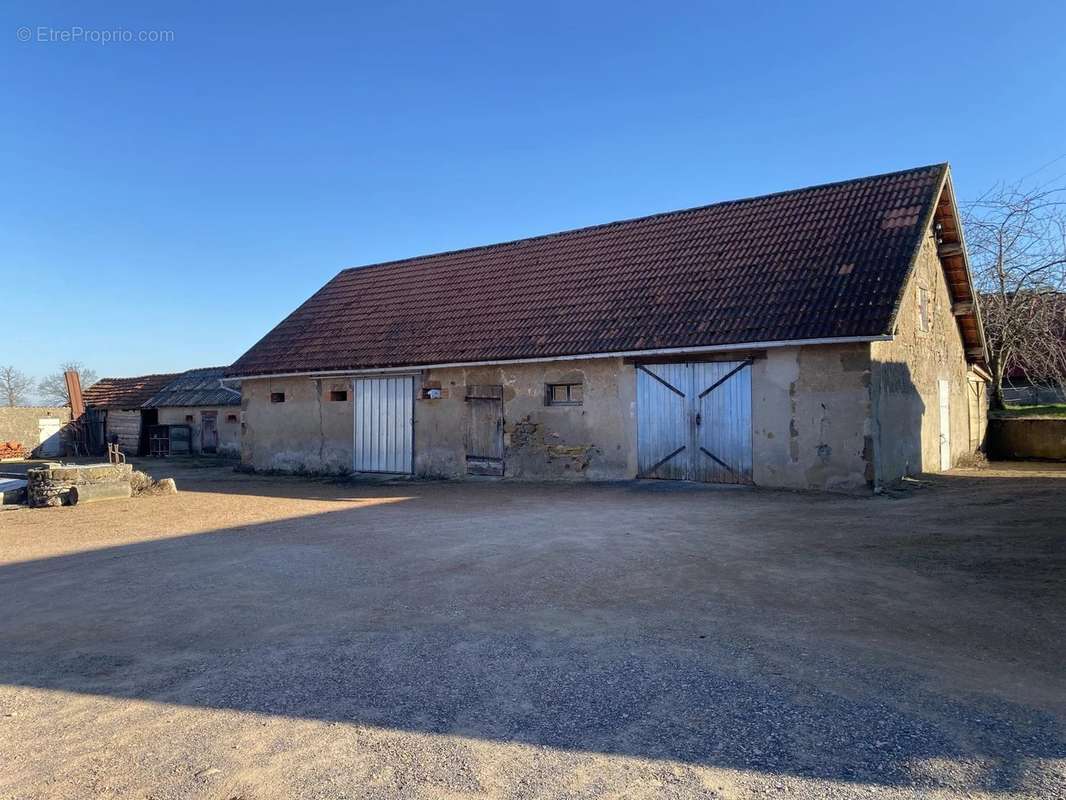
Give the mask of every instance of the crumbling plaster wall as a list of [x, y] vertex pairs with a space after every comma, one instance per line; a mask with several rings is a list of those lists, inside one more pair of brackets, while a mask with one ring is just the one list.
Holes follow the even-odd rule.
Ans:
[[[241, 445], [240, 407], [235, 406], [217, 406], [213, 407], [166, 407], [158, 409], [158, 420], [160, 424], [186, 424], [191, 426], [191, 445], [194, 453], [202, 452], [202, 412], [216, 412], [216, 425], [218, 432], [218, 451], [219, 455], [234, 456], [240, 455]], [[232, 421], [228, 421], [231, 416], [236, 418]], [[192, 417], [191, 421], [186, 420], [188, 416]]]
[[852, 489], [866, 486], [873, 480], [870, 393], [870, 351], [867, 343], [780, 348], [768, 350], [765, 358], [754, 360], [752, 371], [753, 478], [756, 485], [806, 489]]
[[[353, 412], [350, 381], [345, 378], [314, 380], [304, 376], [280, 379], [242, 379], [241, 389], [244, 418], [241, 434], [241, 462], [257, 470], [343, 474], [351, 471], [353, 464]], [[330, 401], [330, 391], [335, 389], [347, 392], [347, 401]], [[284, 392], [285, 402], [272, 404], [269, 396], [276, 392]]]
[[[923, 239], [913, 272], [904, 291], [892, 341], [872, 342], [872, 399], [875, 415], [875, 457], [879, 482], [888, 482], [907, 475], [940, 471], [939, 379], [949, 381], [949, 414], [952, 461], [970, 452], [970, 413], [967, 382], [970, 375], [963, 341], [952, 311], [952, 301], [931, 229]], [[922, 331], [920, 323], [919, 288], [927, 290], [930, 307], [929, 331]]]
[[[469, 414], [465, 393], [466, 385], [499, 385], [503, 387], [504, 447], [505, 476], [530, 479], [621, 479], [636, 475], [635, 396], [635, 369], [618, 358], [561, 362], [427, 370], [423, 373], [421, 386], [441, 389], [441, 399], [417, 399], [415, 405], [415, 473], [435, 477], [461, 477], [465, 475], [465, 445]], [[581, 406], [546, 406], [544, 385], [552, 383], [582, 383], [583, 399]]]

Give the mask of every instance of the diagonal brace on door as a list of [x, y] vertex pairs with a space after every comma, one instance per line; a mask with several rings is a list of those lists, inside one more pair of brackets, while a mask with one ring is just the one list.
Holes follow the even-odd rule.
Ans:
[[734, 468], [720, 459], [704, 447], [700, 446], [700, 451], [702, 452], [715, 462], [735, 475], [736, 471]]
[[647, 477], [654, 474], [657, 469], [664, 464], [686, 449], [685, 445], [681, 446], [657, 462], [646, 471], [636, 477], [640, 478]]
[[637, 365], [637, 369], [644, 372], [664, 386], [678, 395], [683, 398], [685, 397], [685, 393], [674, 386], [653, 372], [647, 369], [642, 365]]
[[736, 374], [746, 367], [753, 364], [752, 360], [748, 360], [743, 362], [698, 395], [698, 399], [702, 399], [727, 381]]

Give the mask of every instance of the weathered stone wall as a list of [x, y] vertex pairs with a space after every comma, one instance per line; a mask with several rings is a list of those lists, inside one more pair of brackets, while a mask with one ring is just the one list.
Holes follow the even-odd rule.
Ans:
[[871, 366], [869, 344], [860, 343], [828, 346], [770, 349], [765, 359], [756, 359], [752, 367], [753, 477], [756, 485], [794, 488], [842, 490], [865, 487], [873, 480], [869, 383]]
[[[970, 409], [968, 380], [971, 374], [966, 361], [963, 341], [952, 311], [952, 301], [931, 230], [927, 231], [898, 313], [894, 340], [871, 345], [872, 368], [871, 396], [875, 420], [874, 447], [879, 481], [885, 482], [921, 472], [940, 471], [940, 425], [938, 380], [948, 380], [950, 401], [949, 415], [952, 462], [971, 452]], [[929, 331], [921, 331], [918, 296], [920, 287], [927, 291], [931, 310]]]
[[[417, 399], [415, 406], [415, 468], [417, 474], [441, 477], [463, 477], [466, 473], [465, 444], [469, 418], [469, 404], [465, 400], [466, 385], [499, 385], [503, 387], [504, 445], [505, 476], [530, 479], [616, 479], [636, 476], [635, 393], [635, 369], [618, 358], [604, 359], [429, 370], [422, 376], [423, 386], [441, 386], [441, 399]], [[553, 383], [582, 383], [583, 399], [581, 406], [550, 406], [545, 404], [545, 385]]]
[[39, 419], [47, 417], [59, 418], [64, 426], [70, 422], [71, 415], [69, 407], [12, 407], [2, 406], [0, 410], [0, 442], [18, 442], [29, 453], [38, 448], [40, 438]]
[[[200, 453], [202, 449], [202, 415], [204, 411], [216, 412], [216, 425], [218, 432], [218, 454], [233, 457], [239, 456], [241, 451], [241, 441], [240, 408], [236, 406], [219, 406], [215, 407], [179, 407], [158, 409], [158, 424], [188, 424], [191, 429], [191, 446], [194, 453]], [[191, 416], [192, 420], [186, 420]]]
[[72, 487], [78, 486], [115, 483], [130, 484], [132, 473], [132, 465], [126, 464], [63, 465], [56, 463], [32, 468], [27, 471], [27, 489], [29, 506], [34, 507], [69, 505], [69, 494]]

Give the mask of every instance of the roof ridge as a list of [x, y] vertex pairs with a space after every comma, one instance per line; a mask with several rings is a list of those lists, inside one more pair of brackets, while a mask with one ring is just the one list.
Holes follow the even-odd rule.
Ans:
[[169, 377], [179, 375], [183, 373], [153, 373], [149, 374], [123, 377], [114, 377], [116, 376], [98, 378], [96, 382], [99, 383], [105, 381], [121, 381], [138, 380], [159, 377]]
[[615, 226], [664, 218], [732, 205], [736, 205], [807, 192], [844, 186], [850, 184], [876, 180], [934, 169], [948, 170], [950, 163], [945, 161], [904, 169], [805, 186], [758, 195], [719, 201], [712, 203], [616, 220], [509, 240], [427, 253], [410, 257], [347, 267], [340, 270], [332, 280], [345, 273], [415, 263], [429, 259], [508, 247], [534, 241], [548, 240], [557, 237], [609, 228]]

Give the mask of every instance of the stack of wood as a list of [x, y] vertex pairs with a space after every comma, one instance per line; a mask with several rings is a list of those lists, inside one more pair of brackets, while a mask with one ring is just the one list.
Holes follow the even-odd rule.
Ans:
[[21, 443], [8, 441], [10, 442], [0, 442], [0, 459], [22, 459], [26, 458], [26, 453]]

